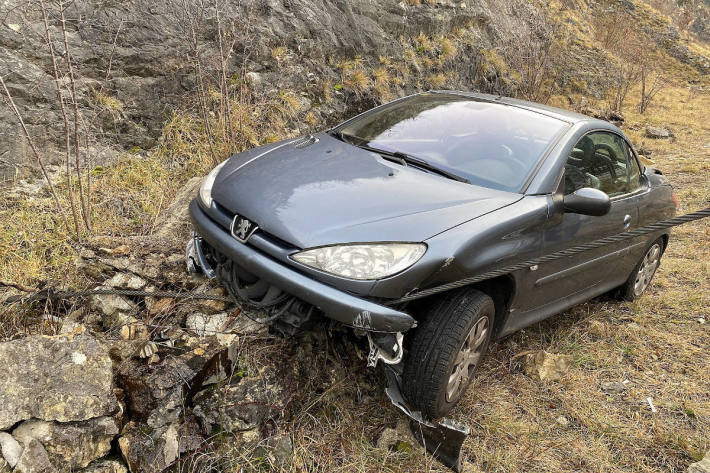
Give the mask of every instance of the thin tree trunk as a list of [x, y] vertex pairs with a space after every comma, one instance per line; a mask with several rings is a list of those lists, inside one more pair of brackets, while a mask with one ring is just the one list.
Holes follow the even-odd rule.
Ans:
[[61, 90], [58, 66], [56, 62], [56, 56], [51, 37], [48, 21], [47, 11], [43, 0], [39, 0], [42, 11], [45, 31], [45, 38], [50, 54], [53, 70], [56, 94], [63, 120], [65, 132], [65, 162], [67, 175], [68, 195], [71, 210], [77, 239], [80, 239], [79, 219], [74, 199], [71, 182], [71, 177], [72, 173], [70, 164], [71, 158], [70, 128]]
[[75, 168], [79, 190], [79, 195], [81, 206], [83, 219], [86, 230], [90, 232], [91, 230], [86, 199], [84, 192], [81, 173], [80, 164], [79, 120], [78, 97], [76, 92], [76, 88], [67, 36], [66, 25], [63, 2], [60, 0], [59, 3], [64, 46], [65, 50], [65, 60], [70, 81], [72, 102], [73, 102], [74, 118], [74, 125], [73, 129], [74, 137]]

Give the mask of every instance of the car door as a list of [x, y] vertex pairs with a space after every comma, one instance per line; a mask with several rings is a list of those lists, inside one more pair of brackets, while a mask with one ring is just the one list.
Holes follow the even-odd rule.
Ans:
[[[589, 216], [558, 211], [550, 220], [543, 233], [543, 254], [548, 254], [635, 228], [639, 225], [639, 204], [643, 197], [643, 189], [639, 187], [638, 165], [633, 154], [629, 153], [629, 145], [621, 135], [607, 131], [594, 131], [583, 136], [569, 154], [559, 192], [564, 195], [570, 194], [583, 187], [592, 187], [603, 191], [611, 197], [611, 210], [604, 216]], [[559, 306], [560, 299], [578, 300], [584, 293], [591, 297], [621, 284], [625, 281], [633, 267], [631, 249], [641, 243], [634, 241], [623, 241], [539, 265], [534, 276], [534, 285], [528, 307], [536, 308], [555, 303]]]

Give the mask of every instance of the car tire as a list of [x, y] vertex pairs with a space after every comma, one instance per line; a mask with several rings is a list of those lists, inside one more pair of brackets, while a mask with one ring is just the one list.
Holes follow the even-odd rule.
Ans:
[[[405, 357], [402, 378], [402, 388], [403, 394], [413, 410], [421, 411], [426, 418], [435, 419], [446, 415], [459, 401], [473, 378], [473, 374], [488, 347], [495, 323], [495, 306], [491, 297], [476, 289], [464, 289], [450, 292], [440, 297], [427, 311], [415, 332]], [[456, 375], [459, 380], [456, 386]]]
[[618, 288], [616, 296], [619, 300], [631, 302], [639, 298], [645, 291], [648, 287], [660, 263], [661, 258], [664, 252], [664, 238], [659, 238], [652, 243], [647, 249], [643, 256], [634, 268], [626, 282]]

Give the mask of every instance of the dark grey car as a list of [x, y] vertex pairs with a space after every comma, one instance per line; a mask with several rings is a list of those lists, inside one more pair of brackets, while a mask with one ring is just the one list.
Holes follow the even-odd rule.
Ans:
[[619, 242], [407, 303], [392, 303], [400, 297], [534, 258], [671, 217], [676, 207], [672, 188], [658, 170], [644, 167], [622, 131], [610, 123], [554, 108], [508, 98], [460, 92], [429, 92], [400, 99], [366, 112], [326, 132], [256, 148], [231, 157], [210, 173], [189, 209], [196, 233], [189, 247], [190, 259], [210, 275], [217, 275], [232, 295], [261, 310], [276, 328], [291, 335], [318, 313], [366, 333], [370, 341], [370, 363], [384, 362], [399, 367], [405, 399], [429, 418], [441, 417], [459, 401], [490, 342], [612, 289], [622, 299], [631, 300], [643, 294], [654, 274], [669, 238], [666, 230]]

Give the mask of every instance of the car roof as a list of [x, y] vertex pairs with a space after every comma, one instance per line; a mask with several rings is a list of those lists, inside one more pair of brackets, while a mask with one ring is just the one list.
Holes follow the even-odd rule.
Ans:
[[463, 91], [435, 90], [430, 93], [444, 94], [468, 97], [477, 100], [503, 104], [531, 111], [569, 123], [574, 124], [581, 122], [591, 122], [598, 125], [601, 128], [616, 128], [609, 122], [578, 113], [550, 106], [528, 101], [503, 96]]

